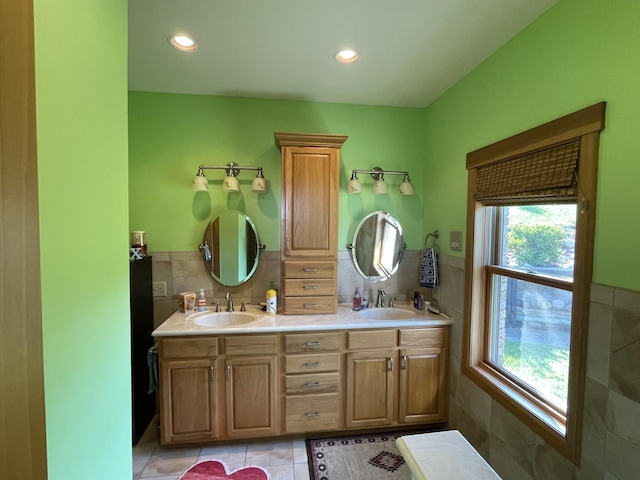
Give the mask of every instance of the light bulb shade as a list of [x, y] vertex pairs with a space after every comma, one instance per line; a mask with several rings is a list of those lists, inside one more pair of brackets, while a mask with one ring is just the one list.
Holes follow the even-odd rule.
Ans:
[[192, 185], [192, 189], [195, 191], [208, 191], [208, 183], [207, 178], [203, 175], [197, 175], [193, 178]]
[[351, 195], [357, 194], [361, 194], [362, 192], [362, 188], [360, 183], [358, 179], [357, 178], [353, 178], [349, 180], [347, 187], [347, 193]]
[[411, 182], [407, 180], [405, 180], [400, 184], [399, 189], [400, 195], [406, 196], [410, 196], [414, 194], [414, 190], [413, 186]]
[[223, 191], [226, 192], [238, 192], [239, 190], [239, 184], [237, 178], [233, 176], [228, 176], [224, 179], [223, 184]]
[[388, 193], [387, 188], [387, 186], [383, 179], [374, 181], [373, 190], [374, 195], [385, 195]]
[[265, 178], [260, 176], [256, 176], [258, 177], [255, 177], [252, 183], [252, 190], [253, 192], [262, 193], [266, 193], [268, 189], [267, 188], [267, 184]]

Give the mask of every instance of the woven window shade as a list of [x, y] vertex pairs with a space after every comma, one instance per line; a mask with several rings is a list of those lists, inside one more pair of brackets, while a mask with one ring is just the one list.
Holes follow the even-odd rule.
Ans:
[[549, 203], [564, 203], [575, 202], [577, 198], [577, 182], [575, 173], [578, 165], [580, 139], [484, 166], [478, 167], [475, 199], [486, 205], [515, 205]]

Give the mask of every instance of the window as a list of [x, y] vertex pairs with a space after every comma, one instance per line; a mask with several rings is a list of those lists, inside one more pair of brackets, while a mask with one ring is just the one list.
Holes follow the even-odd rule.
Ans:
[[467, 231], [466, 288], [463, 372], [538, 434], [574, 462], [578, 463], [582, 415], [583, 393], [588, 307], [593, 258], [593, 241], [599, 133], [604, 126], [605, 103], [600, 103], [468, 154], [469, 187]]

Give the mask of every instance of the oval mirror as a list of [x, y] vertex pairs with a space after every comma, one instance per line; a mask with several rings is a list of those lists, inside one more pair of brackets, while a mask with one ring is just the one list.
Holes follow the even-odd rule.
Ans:
[[265, 247], [259, 243], [257, 230], [249, 217], [243, 213], [235, 210], [226, 210], [221, 213], [208, 224], [203, 237], [203, 243], [198, 247], [202, 251], [206, 267], [216, 281], [225, 286], [238, 286], [250, 279], [257, 269], [260, 249]]
[[390, 214], [382, 211], [376, 211], [365, 216], [356, 229], [352, 245], [347, 245], [351, 250], [351, 255], [356, 269], [362, 277], [372, 282], [380, 282], [389, 279], [397, 270], [406, 246], [403, 240], [402, 228], [398, 221]]

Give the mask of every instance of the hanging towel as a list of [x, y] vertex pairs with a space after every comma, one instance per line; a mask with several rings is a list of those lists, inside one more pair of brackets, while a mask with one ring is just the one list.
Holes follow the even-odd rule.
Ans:
[[157, 391], [159, 382], [158, 379], [158, 348], [156, 344], [148, 350], [147, 355], [147, 359], [149, 374], [149, 383], [148, 394], [152, 394], [156, 389]]
[[420, 287], [433, 288], [439, 286], [438, 263], [438, 254], [435, 248], [431, 247], [424, 248], [421, 264], [420, 283]]

